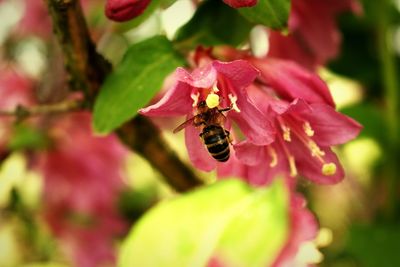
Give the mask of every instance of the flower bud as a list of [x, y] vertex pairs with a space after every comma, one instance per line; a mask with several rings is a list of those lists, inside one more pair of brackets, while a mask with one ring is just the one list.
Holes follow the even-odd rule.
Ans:
[[151, 0], [107, 0], [105, 8], [105, 13], [108, 18], [115, 21], [122, 22], [127, 21], [136, 17], [143, 13], [147, 6], [150, 4]]
[[257, 4], [258, 0], [223, 0], [226, 4], [234, 8], [248, 7], [255, 6]]

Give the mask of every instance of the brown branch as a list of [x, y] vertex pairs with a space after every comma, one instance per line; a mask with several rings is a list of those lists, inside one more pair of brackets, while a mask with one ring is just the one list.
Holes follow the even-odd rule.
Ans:
[[20, 121], [28, 117], [41, 115], [48, 114], [63, 113], [67, 112], [80, 110], [83, 102], [72, 100], [68, 100], [61, 102], [52, 104], [42, 105], [27, 107], [19, 105], [13, 110], [0, 110], [0, 116], [12, 116], [16, 117], [18, 121]]
[[[70, 76], [70, 84], [73, 89], [83, 91], [88, 102], [88, 106], [91, 107], [94, 99], [105, 77], [111, 70], [110, 64], [99, 54], [95, 51], [95, 47], [90, 38], [89, 32], [78, 0], [46, 0], [53, 22], [54, 31], [62, 48], [66, 64], [66, 68]], [[143, 156], [156, 168], [162, 173], [168, 183], [178, 191], [186, 191], [194, 187], [202, 184], [202, 181], [195, 175], [191, 169], [182, 162], [167, 144], [156, 127], [147, 119], [141, 116], [137, 116], [132, 120], [123, 125], [117, 132], [122, 141], [130, 148]]]

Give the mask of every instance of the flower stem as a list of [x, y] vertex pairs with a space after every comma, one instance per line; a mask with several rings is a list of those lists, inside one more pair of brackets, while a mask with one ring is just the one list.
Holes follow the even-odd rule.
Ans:
[[399, 109], [399, 91], [397, 76], [397, 68], [393, 48], [391, 28], [389, 19], [390, 9], [390, 0], [382, 0], [377, 2], [377, 5], [379, 14], [376, 26], [377, 27], [379, 56], [381, 61], [381, 72], [384, 89], [384, 98], [386, 106], [385, 114], [388, 132], [388, 139], [387, 164], [387, 183], [388, 195], [387, 204], [385, 208], [385, 214], [388, 219], [393, 219], [396, 211], [397, 201], [397, 194], [399, 183], [397, 175], [400, 171], [399, 166], [396, 162], [396, 157], [398, 152], [400, 134], [399, 129], [399, 121], [397, 117]]

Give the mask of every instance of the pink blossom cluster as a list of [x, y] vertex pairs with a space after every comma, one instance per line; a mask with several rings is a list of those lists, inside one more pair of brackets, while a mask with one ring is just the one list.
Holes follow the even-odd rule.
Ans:
[[[98, 137], [93, 134], [90, 114], [81, 112], [54, 116], [36, 117], [23, 122], [28, 127], [32, 127], [45, 134], [49, 141], [49, 146], [39, 150], [29, 151], [26, 155], [30, 167], [42, 174], [44, 181], [43, 204], [40, 211], [40, 216], [56, 239], [67, 260], [74, 266], [89, 267], [115, 265], [116, 238], [127, 232], [127, 223], [118, 212], [117, 203], [120, 194], [124, 187], [122, 170], [125, 163], [127, 152], [116, 136]], [[12, 112], [19, 105], [29, 108], [38, 104], [36, 99], [39, 82], [30, 76], [17, 64], [13, 62], [5, 62], [9, 58], [1, 58], [0, 75], [0, 110]], [[24, 13], [20, 21], [15, 25], [10, 37], [15, 41], [29, 37], [33, 35], [40, 38], [45, 42], [49, 42], [51, 37], [51, 21], [44, 1], [27, 0], [23, 2]], [[13, 126], [15, 122], [15, 117], [9, 116], [0, 116], [0, 158], [8, 153], [8, 144], [13, 135]], [[49, 83], [52, 91], [60, 90], [58, 80], [56, 85]], [[88, 7], [89, 1], [82, 1], [83, 6]], [[57, 76], [53, 73], [55, 79], [62, 79], [63, 75]]]

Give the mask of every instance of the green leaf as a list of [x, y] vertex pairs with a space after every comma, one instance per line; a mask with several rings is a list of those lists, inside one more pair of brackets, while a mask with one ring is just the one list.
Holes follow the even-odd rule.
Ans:
[[177, 67], [184, 64], [183, 60], [174, 50], [170, 42], [164, 36], [157, 36], [131, 46], [126, 53], [121, 63], [118, 65], [113, 73], [109, 75], [103, 85], [94, 105], [94, 128], [97, 132], [106, 134], [112, 131], [136, 115], [138, 110], [148, 103], [161, 87], [165, 77], [173, 71]]
[[239, 11], [241, 14], [251, 22], [273, 28], [274, 29], [279, 29], [283, 30], [287, 27], [287, 23], [289, 16], [290, 4], [290, 0], [259, 0], [257, 5], [253, 7], [240, 8]]
[[348, 241], [346, 251], [358, 261], [359, 265], [356, 266], [374, 267], [376, 266], [385, 267], [400, 266], [400, 256], [399, 251], [400, 241], [400, 227], [397, 225], [359, 225], [352, 227]]
[[171, 200], [160, 203], [143, 217], [130, 232], [121, 249], [118, 266], [122, 267], [139, 266], [161, 266], [165, 267], [188, 266], [205, 266], [212, 256], [231, 266], [269, 266], [279, 253], [287, 238], [288, 232], [288, 193], [283, 182], [279, 179], [267, 188], [257, 189], [252, 188], [240, 180], [228, 179]]
[[252, 24], [242, 17], [237, 10], [229, 7], [221, 1], [210, 0], [202, 4], [197, 10], [195, 14], [190, 21], [183, 26], [178, 32], [175, 38], [175, 42], [183, 43], [185, 47], [193, 48], [200, 44], [208, 46], [222, 44], [237, 45], [243, 42], [247, 37], [252, 26]]

